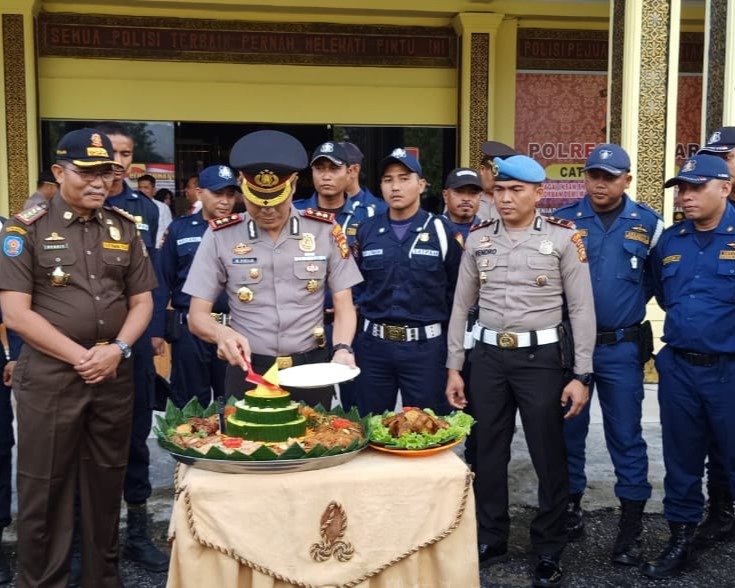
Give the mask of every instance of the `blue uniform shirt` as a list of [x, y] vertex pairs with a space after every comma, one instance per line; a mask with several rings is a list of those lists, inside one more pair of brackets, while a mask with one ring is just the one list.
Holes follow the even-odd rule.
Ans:
[[[202, 211], [193, 214], [174, 219], [165, 233], [163, 244], [155, 259], [155, 264], [159, 285], [153, 292], [155, 306], [153, 328], [155, 336], [163, 336], [164, 311], [170, 299], [173, 308], [187, 313], [192, 296], [182, 291], [197, 250], [209, 225], [203, 218]], [[230, 312], [226, 292], [222, 291], [213, 306], [213, 312], [222, 313]]]
[[350, 201], [359, 201], [364, 206], [370, 206], [374, 207], [376, 213], [382, 213], [388, 211], [388, 205], [384, 200], [375, 196], [368, 188], [361, 186], [359, 192], [350, 198]]
[[652, 253], [653, 282], [657, 299], [666, 312], [663, 340], [673, 348], [706, 354], [735, 354], [735, 207], [727, 205], [722, 219], [712, 233], [712, 240], [703, 247], [698, 243], [693, 221], [685, 220], [667, 229]]
[[456, 231], [460, 233], [464, 242], [465, 242], [470, 231], [471, 227], [481, 222], [480, 217], [476, 215], [471, 222], [467, 223], [457, 223], [453, 221], [449, 218], [448, 214], [441, 215], [448, 220], [455, 227]]
[[646, 304], [652, 294], [650, 282], [650, 262], [649, 253], [663, 231], [663, 222], [661, 216], [647, 205], [634, 201], [625, 193], [623, 209], [607, 230], [591, 205], [588, 196], [570, 205], [557, 209], [553, 216], [573, 221], [582, 236], [588, 257], [594, 297], [596, 319], [598, 331], [611, 331], [639, 324], [645, 318]]
[[387, 211], [358, 225], [355, 252], [358, 265], [365, 279], [360, 311], [362, 315], [372, 321], [405, 324], [412, 326], [448, 321], [460, 262], [463, 250], [458, 239], [456, 230], [447, 219], [420, 209], [414, 217], [403, 239], [399, 241], [394, 232]]
[[153, 258], [156, 251], [156, 236], [158, 231], [159, 217], [159, 213], [158, 208], [151, 199], [132, 190], [126, 182], [123, 182], [124, 189], [120, 194], [113, 196], [107, 198], [107, 205], [117, 207], [126, 211], [136, 218], [136, 225], [148, 251], [150, 257]]

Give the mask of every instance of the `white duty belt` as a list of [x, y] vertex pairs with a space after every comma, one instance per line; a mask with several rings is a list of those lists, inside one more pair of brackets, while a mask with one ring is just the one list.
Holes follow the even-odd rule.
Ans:
[[478, 322], [474, 326], [472, 332], [473, 338], [486, 344], [506, 349], [524, 348], [539, 345], [543, 345], [557, 342], [559, 338], [557, 327], [536, 331], [525, 332], [497, 331], [486, 328]]

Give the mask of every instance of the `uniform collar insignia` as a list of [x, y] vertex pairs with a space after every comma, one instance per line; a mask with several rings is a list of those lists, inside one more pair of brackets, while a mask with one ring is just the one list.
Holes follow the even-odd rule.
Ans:
[[539, 231], [542, 229], [542, 220], [540, 216], [536, 216], [534, 223], [534, 230]]
[[250, 219], [247, 224], [248, 234], [249, 237], [252, 241], [252, 239], [256, 239], [258, 236], [258, 231], [257, 226], [254, 220]]
[[300, 235], [300, 227], [299, 218], [294, 216], [295, 217], [291, 217], [290, 222], [290, 234], [291, 236], [295, 236]]

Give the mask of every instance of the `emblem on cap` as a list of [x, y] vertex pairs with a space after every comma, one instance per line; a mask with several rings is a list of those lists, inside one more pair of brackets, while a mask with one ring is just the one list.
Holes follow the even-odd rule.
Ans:
[[277, 175], [270, 170], [262, 170], [262, 171], [255, 175], [254, 180], [255, 184], [260, 187], [265, 188], [270, 188], [278, 184], [279, 179]]
[[323, 144], [320, 148], [320, 152], [323, 153], [331, 153], [334, 151], [334, 147], [333, 143], [329, 142]]
[[694, 160], [689, 160], [681, 167], [681, 172], [688, 172], [693, 171], [696, 167], [696, 161]]
[[599, 153], [601, 159], [605, 160], [610, 158], [613, 154], [612, 151], [608, 150], [601, 150]]
[[220, 178], [226, 179], [230, 179], [233, 177], [231, 171], [229, 170], [231, 169], [226, 166], [219, 166], [218, 174]]
[[103, 143], [100, 134], [97, 133], [93, 133], [90, 138], [90, 142], [92, 146], [97, 147], [103, 147]]
[[237, 296], [239, 300], [245, 303], [249, 303], [254, 299], [254, 295], [253, 291], [249, 288], [245, 286], [239, 288], [237, 292]]
[[715, 131], [711, 136], [708, 141], [708, 143], [716, 143], [720, 141], [721, 139], [721, 132], [719, 131]]
[[391, 157], [400, 158], [404, 158], [408, 155], [407, 154], [406, 150], [402, 148], [397, 148], [392, 151], [391, 156]]

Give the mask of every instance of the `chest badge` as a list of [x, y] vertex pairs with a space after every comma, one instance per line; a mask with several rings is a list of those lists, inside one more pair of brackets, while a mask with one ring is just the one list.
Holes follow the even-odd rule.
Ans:
[[544, 255], [548, 255], [553, 253], [554, 247], [553, 242], [547, 239], [545, 239], [540, 243], [539, 248], [539, 252]]
[[73, 214], [71, 211], [67, 211], [63, 213], [63, 219], [66, 220], [70, 220], [73, 218]]
[[489, 248], [493, 245], [492, 244], [490, 237], [486, 235], [480, 238], [480, 247], [483, 248]]
[[249, 288], [245, 286], [238, 289], [237, 294], [238, 299], [244, 303], [250, 303], [254, 299], [254, 295], [253, 291]]
[[70, 278], [70, 274], [64, 271], [64, 269], [60, 266], [56, 266], [52, 272], [48, 274], [50, 279], [50, 284], [55, 287], [62, 287], [67, 285]]
[[430, 236], [429, 233], [425, 232], [421, 232], [419, 236], [419, 240], [422, 242], [427, 242], [430, 240]]
[[548, 282], [548, 279], [546, 275], [540, 275], [536, 277], [535, 282], [537, 286], [541, 287], [545, 286]]
[[244, 255], [252, 251], [252, 247], [245, 243], [242, 242], [235, 245], [233, 249], [233, 253], [237, 255]]
[[485, 284], [487, 283], [488, 279], [487, 273], [483, 271], [479, 274], [480, 283], [484, 285]]
[[61, 236], [56, 232], [52, 232], [50, 236], [47, 237], [43, 240], [48, 241], [62, 241], [66, 239], [62, 236]]
[[483, 268], [488, 268], [489, 266], [489, 260], [487, 259], [482, 259], [480, 262], [480, 267]]
[[306, 267], [306, 271], [310, 273], [314, 273], [318, 271], [319, 270], [319, 266], [313, 263], [309, 263]]
[[312, 233], [303, 233], [301, 238], [299, 242], [299, 249], [304, 252], [314, 252], [316, 248], [315, 237]]
[[111, 224], [108, 228], [110, 236], [113, 240], [118, 241], [121, 239], [121, 233], [119, 229], [115, 226]]
[[306, 284], [306, 289], [309, 293], [313, 293], [317, 291], [319, 283], [318, 280], [312, 279], [313, 280], [308, 280]]
[[251, 268], [249, 271], [249, 277], [252, 279], [257, 279], [259, 278], [261, 274], [259, 268]]

